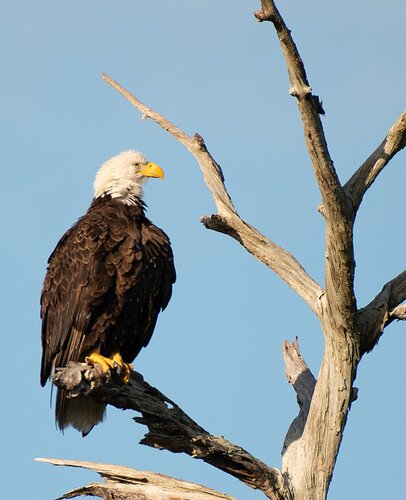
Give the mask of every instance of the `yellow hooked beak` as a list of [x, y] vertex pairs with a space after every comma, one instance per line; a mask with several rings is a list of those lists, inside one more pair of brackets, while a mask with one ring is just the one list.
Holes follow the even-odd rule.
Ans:
[[139, 174], [148, 177], [158, 178], [163, 179], [164, 177], [164, 172], [162, 168], [156, 164], [151, 162], [148, 162], [145, 167], [139, 171]]

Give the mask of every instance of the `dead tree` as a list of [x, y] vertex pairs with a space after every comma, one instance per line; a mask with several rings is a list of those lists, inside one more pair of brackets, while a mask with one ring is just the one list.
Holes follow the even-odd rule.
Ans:
[[296, 98], [301, 117], [307, 147], [322, 200], [319, 210], [324, 218], [326, 239], [325, 260], [325, 283], [322, 287], [303, 268], [293, 255], [262, 234], [239, 216], [226, 189], [221, 168], [209, 152], [201, 135], [189, 136], [157, 112], [142, 103], [109, 76], [103, 75], [104, 80], [131, 102], [142, 114], [143, 118], [150, 118], [186, 147], [198, 162], [217, 209], [216, 215], [201, 217], [205, 227], [232, 237], [260, 261], [270, 268], [295, 292], [299, 295], [319, 319], [324, 337], [324, 352], [317, 381], [300, 355], [297, 342], [284, 344], [283, 351], [288, 379], [296, 391], [300, 412], [289, 428], [284, 444], [281, 470], [267, 466], [241, 448], [220, 437], [213, 436], [190, 418], [172, 401], [135, 375], [127, 386], [101, 382], [87, 365], [75, 364], [57, 373], [54, 383], [77, 392], [91, 392], [91, 396], [120, 408], [134, 409], [142, 414], [135, 420], [148, 426], [149, 431], [141, 443], [175, 452], [182, 452], [201, 459], [238, 478], [250, 487], [260, 489], [269, 499], [324, 499], [327, 494], [351, 404], [356, 398], [356, 390], [353, 385], [359, 363], [363, 356], [374, 348], [387, 326], [396, 319], [405, 320], [406, 314], [406, 270], [386, 283], [369, 304], [358, 309], [354, 286], [355, 262], [353, 240], [354, 222], [364, 195], [390, 160], [406, 145], [406, 111], [402, 114], [389, 130], [385, 138], [345, 184], [340, 181], [330, 156], [320, 116], [324, 111], [320, 99], [312, 93], [301, 58], [290, 32], [272, 0], [262, 0], [260, 9], [254, 15], [260, 22], [267, 21], [274, 26], [286, 61], [290, 82], [290, 94]]

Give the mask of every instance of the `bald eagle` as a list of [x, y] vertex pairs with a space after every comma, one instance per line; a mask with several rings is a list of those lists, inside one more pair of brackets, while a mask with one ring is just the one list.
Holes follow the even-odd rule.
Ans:
[[[131, 150], [117, 155], [102, 165], [94, 180], [94, 197], [88, 211], [63, 235], [49, 259], [41, 296], [42, 342], [41, 385], [45, 384], [56, 368], [66, 366], [69, 361], [99, 363], [106, 372], [117, 364], [122, 368], [123, 382], [128, 382], [132, 361], [150, 341], [159, 312], [167, 306], [172, 293], [172, 286], [176, 278], [172, 252], [168, 236], [145, 216], [142, 186], [149, 177], [163, 178], [163, 171], [158, 165], [148, 162], [140, 152]], [[58, 389], [55, 412], [57, 427], [62, 430], [71, 425], [85, 435], [104, 418], [105, 405], [96, 402], [91, 396], [67, 399], [65, 390]]]

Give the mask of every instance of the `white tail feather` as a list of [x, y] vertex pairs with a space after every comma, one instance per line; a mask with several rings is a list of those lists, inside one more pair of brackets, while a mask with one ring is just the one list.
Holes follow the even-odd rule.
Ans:
[[66, 399], [65, 404], [65, 413], [64, 417], [63, 428], [71, 426], [82, 433], [85, 437], [92, 429], [96, 425], [104, 421], [106, 405], [97, 402], [91, 397], [76, 397], [78, 398]]

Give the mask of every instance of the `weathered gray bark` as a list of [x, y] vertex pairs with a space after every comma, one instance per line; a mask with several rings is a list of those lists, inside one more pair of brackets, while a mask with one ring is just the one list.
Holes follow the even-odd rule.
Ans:
[[144, 471], [139, 471], [125, 467], [80, 461], [37, 458], [37, 461], [50, 463], [54, 465], [84, 468], [98, 472], [105, 481], [101, 483], [93, 483], [68, 492], [56, 500], [76, 498], [80, 496], [97, 496], [106, 500], [191, 500], [235, 500], [234, 498], [203, 486], [163, 475]]
[[[302, 298], [320, 321], [324, 338], [324, 353], [317, 380], [313, 377], [299, 353], [297, 343], [284, 343], [284, 357], [288, 379], [296, 391], [300, 410], [290, 427], [284, 443], [281, 471], [267, 466], [236, 446], [212, 436], [190, 419], [171, 402], [184, 416], [175, 422], [166, 416], [168, 409], [155, 413], [152, 420], [150, 412], [142, 409], [142, 399], [135, 404], [131, 403], [134, 379], [127, 388], [116, 389], [111, 386], [101, 386], [93, 396], [117, 406], [135, 409], [144, 415], [137, 421], [149, 426], [149, 432], [142, 443], [163, 447], [176, 452], [181, 451], [200, 458], [237, 477], [252, 487], [261, 489], [271, 499], [320, 500], [326, 498], [351, 403], [356, 399], [356, 390], [353, 386], [358, 365], [363, 355], [375, 347], [385, 328], [395, 319], [406, 320], [406, 271], [389, 281], [367, 306], [358, 309], [354, 288], [355, 261], [353, 243], [353, 230], [357, 212], [365, 194], [391, 159], [406, 145], [406, 111], [396, 121], [381, 144], [356, 171], [346, 184], [341, 183], [330, 156], [320, 117], [324, 111], [318, 97], [313, 95], [302, 60], [290, 33], [272, 0], [262, 0], [260, 10], [254, 14], [258, 20], [272, 23], [277, 33], [286, 62], [291, 85], [290, 92], [297, 100], [307, 146], [322, 199], [320, 210], [325, 220], [326, 234], [325, 285], [321, 286], [305, 271], [295, 257], [240, 218], [226, 189], [221, 168], [209, 153], [200, 135], [189, 136], [161, 115], [145, 105], [106, 74], [103, 79], [140, 110], [144, 118], [150, 118], [181, 142], [197, 160], [217, 208], [217, 214], [203, 217], [202, 222], [208, 228], [231, 236], [259, 260], [269, 267]], [[181, 436], [175, 446], [171, 438], [173, 424]]]

